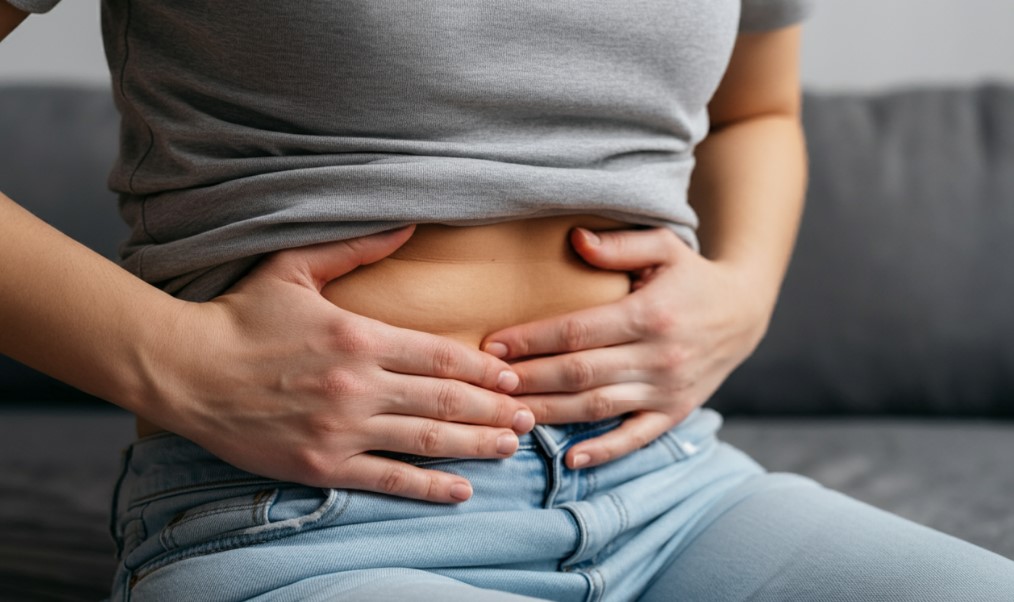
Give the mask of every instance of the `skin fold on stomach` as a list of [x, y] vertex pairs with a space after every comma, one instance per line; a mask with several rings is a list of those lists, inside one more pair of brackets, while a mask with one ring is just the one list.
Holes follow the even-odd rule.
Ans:
[[[451, 337], [477, 348], [486, 335], [502, 328], [616, 301], [630, 292], [630, 279], [625, 272], [607, 271], [589, 265], [574, 252], [568, 237], [573, 227], [601, 230], [629, 228], [628, 224], [587, 214], [510, 221], [480, 226], [418, 225], [410, 240], [385, 259], [361, 267], [325, 285], [321, 295], [342, 309], [396, 326]], [[156, 426], [138, 418], [138, 436], [145, 436], [161, 431]]]
[[507, 326], [544, 318], [620, 299], [629, 292], [630, 281], [626, 273], [601, 270], [584, 262], [572, 249], [567, 235], [573, 227], [582, 226], [592, 229], [614, 229], [624, 226], [618, 222], [589, 216], [568, 216], [504, 222], [485, 226], [461, 227], [421, 224], [406, 243], [386, 259], [362, 267], [328, 284], [321, 293], [341, 308], [397, 326], [454, 338], [477, 348], [485, 335]]

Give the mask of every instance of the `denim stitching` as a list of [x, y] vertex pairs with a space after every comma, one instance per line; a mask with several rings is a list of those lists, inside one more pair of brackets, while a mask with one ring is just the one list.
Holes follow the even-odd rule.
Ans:
[[589, 584], [589, 591], [585, 602], [596, 602], [602, 599], [606, 585], [604, 577], [598, 569], [594, 568], [588, 568], [586, 569], [581, 569], [580, 573], [586, 576]]
[[620, 524], [618, 532], [622, 533], [627, 530], [629, 523], [629, 517], [625, 506], [615, 493], [609, 493], [606, 497], [610, 500], [616, 509], [620, 520]]
[[310, 530], [322, 523], [332, 514], [339, 516], [348, 508], [350, 496], [347, 496], [342, 506], [335, 511], [333, 504], [321, 512], [319, 509], [310, 515], [320, 513], [313, 521], [294, 524], [279, 523], [276, 528], [252, 534], [240, 534], [222, 537], [198, 545], [167, 552], [151, 560], [132, 571], [130, 588], [134, 587], [138, 582], [159, 569], [187, 559], [246, 546], [250, 546], [277, 540], [306, 530]]
[[235, 510], [250, 509], [255, 508], [264, 502], [261, 501], [247, 502], [234, 504], [201, 511], [196, 513], [184, 512], [178, 521], [173, 521], [171, 524], [174, 529], [198, 519], [219, 514], [229, 513]]
[[331, 519], [336, 519], [343, 515], [349, 507], [352, 501], [352, 497], [347, 491], [341, 506], [341, 507], [337, 509]]
[[189, 516], [185, 513], [178, 515], [179, 520], [173, 520], [168, 523], [160, 536], [160, 541], [166, 549], [176, 548], [180, 545], [175, 536], [178, 529], [199, 519], [222, 514], [232, 513], [238, 510], [255, 509], [258, 503], [243, 503], [199, 512]]
[[199, 485], [190, 485], [161, 489], [155, 492], [133, 500], [127, 509], [132, 509], [140, 505], [177, 494], [224, 487], [236, 487], [278, 483], [277, 481], [261, 477], [254, 477], [252, 478], [217, 481], [206, 483], [202, 483]]
[[266, 524], [270, 522], [269, 517], [269, 509], [274, 506], [280, 494], [280, 489], [276, 488], [272, 490], [263, 490], [257, 493], [254, 498], [255, 503], [251, 511], [251, 521], [255, 524]]
[[123, 546], [122, 535], [119, 531], [119, 511], [118, 507], [124, 480], [128, 472], [134, 445], [130, 445], [121, 451], [121, 457], [120, 470], [116, 482], [114, 486], [112, 498], [110, 502], [110, 517], [108, 523], [108, 530], [116, 546], [117, 558], [123, 557]]
[[209, 543], [189, 552], [169, 553], [158, 559], [153, 560], [134, 571], [133, 586], [139, 581], [161, 568], [187, 559], [245, 546], [255, 545], [275, 540], [287, 535], [293, 534], [301, 530], [299, 527], [285, 527], [255, 538], [240, 536], [231, 536]]
[[120, 544], [117, 554], [118, 559], [123, 560], [147, 538], [147, 530], [143, 518], [138, 517], [126, 522], [123, 535], [122, 542], [117, 542]]
[[600, 600], [604, 597], [607, 584], [604, 574], [596, 568], [593, 568], [588, 571], [594, 574], [597, 578], [599, 587], [597, 589], [596, 596], [595, 600]]
[[683, 453], [678, 441], [675, 436], [671, 431], [666, 431], [659, 439], [663, 445], [673, 458], [674, 461], [678, 462], [687, 458]]
[[572, 560], [581, 557], [587, 549], [588, 543], [588, 527], [583, 517], [580, 512], [569, 504], [565, 504], [559, 507], [568, 512], [573, 519], [577, 526], [578, 532], [578, 545], [574, 552], [568, 557], [561, 561], [561, 566], [565, 566], [573, 563]]

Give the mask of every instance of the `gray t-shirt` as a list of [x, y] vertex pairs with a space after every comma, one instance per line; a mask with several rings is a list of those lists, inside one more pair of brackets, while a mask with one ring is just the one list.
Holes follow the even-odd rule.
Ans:
[[[727, 66], [737, 31], [771, 29], [800, 21], [813, 0], [510, 0], [304, 0], [296, 3], [270, 0], [102, 0], [102, 27], [115, 98], [122, 117], [120, 153], [108, 179], [133, 234], [121, 248], [123, 265], [141, 278], [187, 300], [206, 300], [226, 290], [265, 252], [364, 235], [414, 222], [472, 225], [539, 216], [590, 213], [643, 225], [670, 227], [696, 249], [696, 216], [686, 201], [694, 148], [708, 132], [707, 105]], [[52, 8], [59, 0], [7, 0], [14, 6], [39, 13]]]

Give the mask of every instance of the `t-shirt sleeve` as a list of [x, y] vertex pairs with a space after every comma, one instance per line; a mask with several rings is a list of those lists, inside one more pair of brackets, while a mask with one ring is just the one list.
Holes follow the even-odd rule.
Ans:
[[815, 0], [741, 0], [741, 12], [739, 28], [740, 32], [750, 32], [770, 30], [795, 24], [804, 20], [816, 4]]
[[[6, 0], [6, 2], [16, 8], [32, 13], [44, 13], [49, 11], [61, 0]], [[5, 0], [0, 0], [0, 2], [5, 1]]]

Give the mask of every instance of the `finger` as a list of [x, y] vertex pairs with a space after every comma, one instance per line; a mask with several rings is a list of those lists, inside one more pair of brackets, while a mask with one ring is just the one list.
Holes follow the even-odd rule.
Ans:
[[353, 457], [341, 464], [343, 474], [332, 479], [341, 487], [356, 489], [438, 503], [459, 503], [470, 498], [472, 494], [472, 487], [467, 480], [459, 476], [435, 470], [427, 470], [399, 461], [369, 454], [362, 454]]
[[414, 224], [397, 229], [341, 241], [306, 246], [281, 251], [270, 258], [265, 267], [292, 281], [314, 287], [319, 291], [330, 281], [349, 272], [362, 265], [375, 262], [391, 254], [409, 239], [414, 231]]
[[535, 417], [527, 406], [508, 395], [495, 393], [459, 380], [432, 378], [412, 375], [390, 374], [392, 383], [387, 389], [390, 393], [379, 408], [382, 413], [419, 416], [443, 421], [510, 428], [519, 434], [529, 432], [535, 425]]
[[391, 415], [379, 415], [368, 419], [370, 436], [365, 442], [365, 446], [371, 449], [411, 454], [429, 457], [464, 458], [505, 458], [511, 456], [517, 449], [520, 441], [514, 431], [453, 423], [411, 416]]
[[594, 422], [622, 415], [640, 409], [648, 408], [656, 389], [652, 386], [644, 383], [624, 383], [594, 389], [575, 394], [525, 395], [518, 398], [531, 410], [537, 423], [542, 424], [564, 424], [580, 422]]
[[488, 389], [510, 393], [515, 389], [519, 379], [509, 364], [487, 353], [478, 350], [454, 339], [408, 329], [385, 326], [375, 333], [384, 339], [384, 344], [377, 345], [377, 360], [379, 365], [386, 370], [393, 372], [460, 380]]
[[627, 343], [640, 339], [643, 333], [634, 319], [636, 308], [625, 297], [620, 301], [510, 327], [487, 335], [479, 346], [488, 353], [504, 359], [511, 359], [535, 355], [556, 354]]
[[583, 228], [575, 228], [571, 234], [571, 242], [576, 252], [591, 265], [610, 270], [635, 271], [655, 265], [675, 263], [682, 254], [693, 250], [672, 231], [666, 228], [658, 228], [639, 230], [617, 230], [593, 232]]
[[512, 394], [576, 392], [585, 391], [606, 385], [628, 382], [647, 382], [651, 375], [646, 366], [654, 365], [641, 356], [637, 349], [629, 345], [622, 345], [547, 356], [516, 363], [511, 366], [519, 378], [519, 384]]
[[675, 425], [677, 420], [664, 413], [655, 411], [645, 411], [633, 414], [616, 428], [604, 434], [577, 444], [567, 452], [565, 459], [567, 466], [573, 469], [597, 466], [629, 454], [649, 444]]

